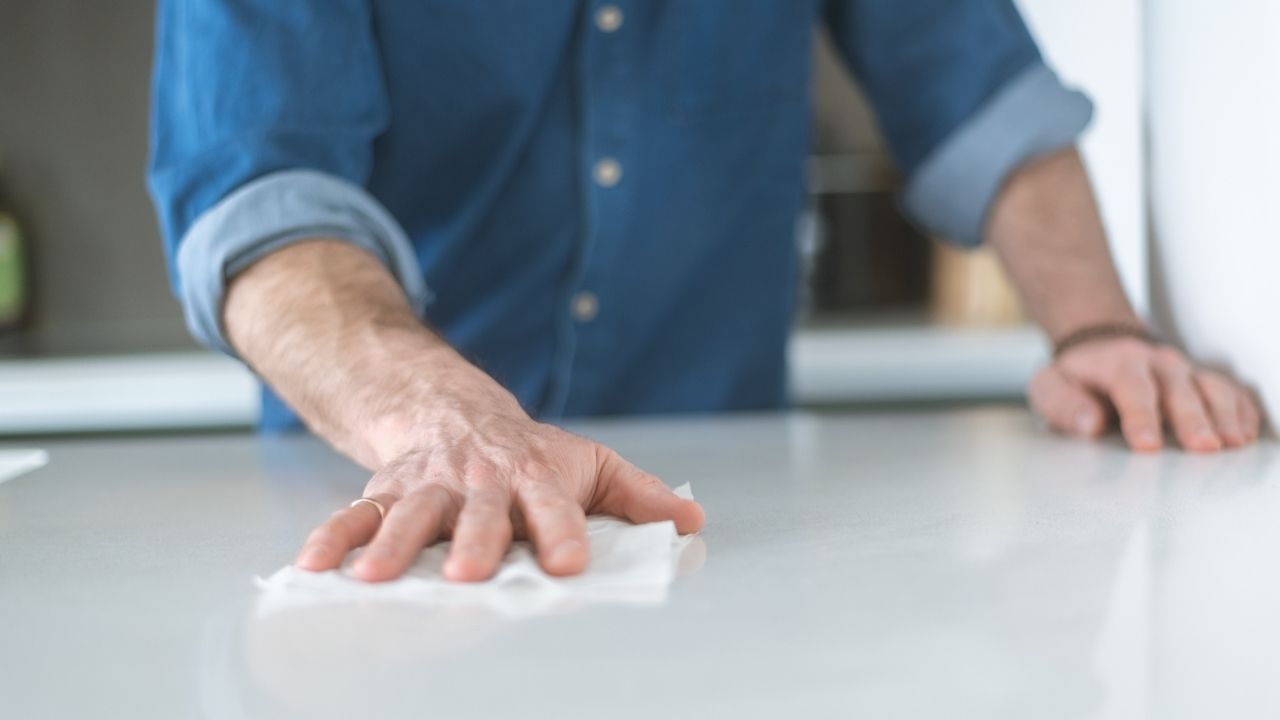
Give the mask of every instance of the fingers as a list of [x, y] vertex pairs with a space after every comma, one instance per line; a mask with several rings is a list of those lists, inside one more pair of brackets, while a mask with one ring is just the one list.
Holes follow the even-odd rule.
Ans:
[[[378, 529], [381, 519], [377, 510], [367, 503], [360, 503], [336, 512], [326, 521], [309, 535], [295, 563], [301, 570], [322, 571], [338, 568], [350, 551], [367, 543]], [[395, 497], [385, 494], [371, 496], [386, 508], [394, 508]]]
[[1230, 447], [1240, 447], [1251, 441], [1245, 430], [1244, 413], [1240, 405], [1243, 393], [1230, 381], [1218, 374], [1210, 371], [1202, 371], [1195, 374], [1195, 383], [1223, 443]]
[[529, 535], [535, 547], [540, 564], [547, 573], [554, 575], [564, 575], [578, 573], [585, 569], [588, 561], [588, 551], [585, 513], [580, 505], [557, 487], [549, 483], [531, 483], [517, 491], [517, 500]]
[[699, 503], [678, 497], [656, 477], [637, 468], [608, 448], [600, 448], [600, 467], [597, 480], [599, 484], [596, 501], [590, 510], [603, 512], [639, 523], [673, 520], [679, 533], [686, 534], [699, 531], [705, 523], [705, 515]]
[[352, 566], [353, 575], [365, 581], [385, 581], [399, 577], [412, 565], [422, 548], [438, 538], [443, 527], [452, 521], [457, 511], [457, 504], [449, 491], [440, 485], [430, 485], [406, 496], [392, 507], [372, 541]]
[[1262, 419], [1255, 399], [1241, 386], [1219, 372], [1196, 368], [1180, 351], [1168, 346], [1152, 347], [1126, 340], [1077, 349], [1039, 372], [1028, 388], [1032, 407], [1055, 428], [1080, 436], [1095, 436], [1093, 420], [1100, 401], [1110, 401], [1119, 416], [1125, 439], [1134, 450], [1158, 450], [1161, 446], [1165, 424], [1171, 429], [1182, 447], [1193, 452], [1213, 452], [1225, 447], [1239, 447], [1257, 440]]
[[459, 514], [449, 555], [443, 569], [446, 579], [461, 581], [483, 581], [493, 574], [512, 541], [513, 531], [510, 516], [510, 497], [502, 485], [494, 484], [471, 488]]
[[1029, 397], [1033, 410], [1058, 432], [1085, 438], [1096, 438], [1106, 429], [1107, 413], [1105, 407], [1089, 390], [1067, 378], [1060, 370], [1051, 365], [1041, 370], [1033, 379], [1029, 388]]
[[1254, 442], [1258, 440], [1261, 430], [1261, 414], [1258, 408], [1257, 403], [1253, 395], [1243, 388], [1238, 388], [1239, 400], [1237, 404], [1242, 428], [1248, 442]]
[[1194, 379], [1191, 366], [1174, 351], [1159, 354], [1152, 366], [1160, 385], [1162, 402], [1170, 425], [1182, 446], [1186, 449], [1198, 452], [1213, 452], [1221, 449], [1222, 443], [1215, 430]]
[[1117, 372], [1116, 376], [1106, 389], [1119, 417], [1122, 433], [1131, 448], [1140, 451], [1154, 451], [1160, 449], [1163, 443], [1161, 416], [1159, 410], [1159, 395], [1155, 379], [1146, 365], [1133, 365]]

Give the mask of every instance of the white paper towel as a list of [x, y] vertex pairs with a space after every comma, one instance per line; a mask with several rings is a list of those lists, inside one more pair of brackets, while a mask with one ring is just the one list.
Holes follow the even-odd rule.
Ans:
[[[672, 521], [636, 525], [607, 515], [587, 518], [590, 562], [583, 574], [558, 578], [543, 572], [528, 541], [514, 542], [492, 579], [477, 584], [446, 581], [442, 572], [450, 543], [439, 543], [423, 550], [415, 564], [399, 580], [371, 584], [350, 576], [347, 569], [354, 556], [339, 570], [315, 573], [288, 566], [257, 582], [262, 592], [256, 607], [260, 615], [296, 607], [332, 603], [388, 601], [436, 606], [482, 606], [506, 617], [523, 617], [590, 603], [658, 604], [665, 601], [681, 552], [693, 537], [678, 535]], [[688, 483], [674, 491], [683, 498], [693, 499]]]
[[0, 483], [44, 466], [48, 463], [48, 452], [38, 449], [0, 450]]

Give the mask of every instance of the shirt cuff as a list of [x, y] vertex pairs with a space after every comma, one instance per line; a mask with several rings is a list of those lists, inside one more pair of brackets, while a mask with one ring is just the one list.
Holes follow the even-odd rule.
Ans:
[[925, 159], [906, 185], [902, 201], [908, 216], [931, 234], [940, 235], [963, 247], [981, 244], [989, 209], [1008, 175], [1034, 157], [1071, 145], [1092, 119], [1093, 105], [1083, 93], [1065, 88], [1053, 72], [1038, 61], [1014, 77]]
[[289, 170], [266, 175], [237, 189], [195, 220], [183, 238], [177, 256], [179, 294], [188, 328], [198, 341], [234, 357], [221, 322], [227, 280], [261, 258], [292, 243], [319, 238], [344, 240], [373, 253], [393, 274], [408, 297], [415, 313], [421, 318], [431, 297], [411, 243], [392, 215], [364, 189], [336, 177], [312, 170]]

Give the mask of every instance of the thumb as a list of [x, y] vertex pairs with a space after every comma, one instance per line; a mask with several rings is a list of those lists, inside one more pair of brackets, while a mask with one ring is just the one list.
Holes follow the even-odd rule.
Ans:
[[632, 465], [611, 449], [598, 447], [597, 491], [590, 511], [606, 513], [638, 523], [672, 520], [681, 535], [699, 531], [705, 523], [705, 513], [698, 503], [678, 497], [658, 478]]

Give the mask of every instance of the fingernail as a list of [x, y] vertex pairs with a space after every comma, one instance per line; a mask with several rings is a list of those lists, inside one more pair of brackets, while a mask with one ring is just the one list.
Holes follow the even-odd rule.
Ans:
[[1075, 425], [1076, 431], [1079, 435], [1088, 436], [1093, 434], [1094, 426], [1094, 415], [1090, 412], [1086, 410], [1078, 412], [1075, 418]]

